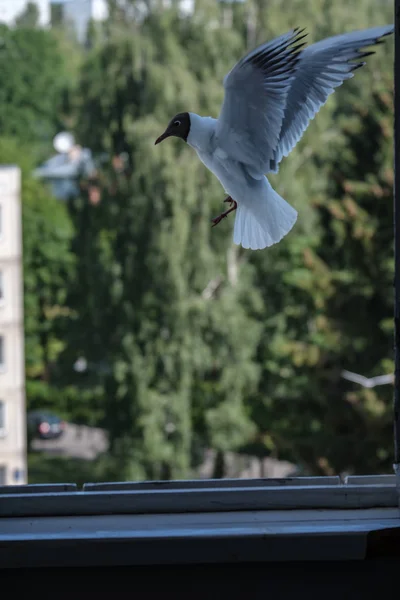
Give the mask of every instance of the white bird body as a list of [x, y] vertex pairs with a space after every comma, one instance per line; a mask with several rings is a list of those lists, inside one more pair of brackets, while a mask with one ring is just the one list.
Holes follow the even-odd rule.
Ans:
[[188, 144], [193, 147], [203, 164], [218, 178], [226, 193], [236, 201], [238, 206], [236, 214], [234, 230], [234, 243], [253, 250], [264, 248], [280, 241], [293, 226], [297, 218], [297, 211], [274, 191], [264, 173], [250, 173], [247, 165], [230, 157], [228, 153], [218, 145], [218, 140], [216, 136], [217, 120], [211, 117], [202, 117], [194, 113], [189, 113], [191, 124], [190, 130], [187, 140]]
[[297, 219], [297, 211], [274, 190], [265, 175], [271, 172], [276, 173], [283, 157], [288, 155], [301, 138], [309, 123], [336, 88], [353, 76], [353, 71], [366, 63], [357, 61], [373, 53], [363, 51], [365, 47], [381, 43], [381, 38], [393, 33], [393, 26], [389, 25], [335, 36], [316, 43], [304, 49], [302, 32], [296, 29], [258, 47], [239, 61], [224, 79], [225, 97], [218, 119], [203, 117], [191, 112], [176, 115], [163, 135], [157, 139], [156, 144], [170, 136], [181, 137], [194, 148], [203, 164], [217, 177], [227, 194], [237, 205], [233, 239], [234, 243], [253, 250], [266, 248], [280, 241], [293, 227]]

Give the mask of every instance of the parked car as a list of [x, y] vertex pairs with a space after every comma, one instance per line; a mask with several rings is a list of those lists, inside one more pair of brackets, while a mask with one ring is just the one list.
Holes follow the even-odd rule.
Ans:
[[52, 413], [41, 411], [32, 411], [27, 413], [27, 421], [28, 435], [31, 439], [35, 438], [46, 439], [54, 439], [60, 437], [64, 432], [66, 424], [60, 417]]

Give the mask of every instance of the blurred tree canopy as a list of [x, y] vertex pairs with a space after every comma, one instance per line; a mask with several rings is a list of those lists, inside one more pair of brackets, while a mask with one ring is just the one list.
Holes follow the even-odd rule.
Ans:
[[[43, 184], [32, 176], [34, 161], [29, 146], [10, 138], [0, 137], [0, 164], [17, 164], [21, 169], [23, 256], [23, 276], [24, 294], [26, 382], [29, 406], [34, 407], [37, 399], [38, 404], [37, 408], [45, 408], [48, 403], [51, 407], [60, 399], [61, 391], [52, 389], [52, 370], [64, 345], [63, 317], [69, 310], [66, 304], [67, 292], [74, 273], [75, 257], [70, 248], [74, 231], [67, 209], [54, 198]], [[63, 413], [63, 406], [58, 407]]]
[[[300, 212], [297, 225], [280, 244], [261, 252], [247, 251], [232, 245], [233, 218], [212, 229], [209, 220], [219, 212], [224, 195], [219, 183], [180, 140], [170, 140], [156, 149], [153, 143], [171, 117], [182, 109], [216, 117], [223, 97], [223, 77], [246, 50], [295, 26], [309, 29], [309, 43], [333, 34], [392, 22], [392, 3], [359, 0], [356, 8], [343, 0], [291, 0], [291, 11], [282, 11], [282, 0], [256, 0], [232, 4], [205, 0], [197, 1], [194, 16], [180, 14], [178, 2], [166, 9], [161, 2], [127, 2], [110, 2], [110, 17], [101, 27], [91, 25], [88, 48], [83, 50], [73, 87], [56, 75], [51, 85], [57, 98], [57, 86], [69, 85], [70, 122], [80, 143], [103, 158], [95, 177], [81, 181], [81, 195], [70, 202], [62, 219], [70, 219], [73, 235], [65, 235], [60, 246], [76, 270], [61, 293], [67, 309], [57, 325], [62, 345], [50, 373], [57, 386], [78, 390], [68, 403], [72, 415], [82, 398], [87, 418], [106, 427], [111, 439], [109, 478], [174, 478], [190, 476], [207, 448], [233, 450], [291, 460], [305, 472], [316, 474], [386, 472], [391, 468], [392, 436], [392, 387], [364, 389], [342, 379], [343, 368], [369, 376], [392, 371], [392, 208], [393, 42], [388, 40], [359, 72], [330, 98], [270, 183]], [[47, 123], [57, 123], [60, 104], [39, 104]], [[23, 116], [29, 136], [41, 136], [28, 111]], [[70, 366], [82, 355], [89, 366], [84, 373], [72, 373]], [[5, 131], [18, 134], [17, 120], [11, 113]], [[14, 67], [15, 90], [23, 72]], [[33, 31], [18, 44], [27, 44]], [[26, 242], [28, 255], [36, 251]]]
[[62, 33], [38, 28], [23, 17], [17, 21], [17, 25], [14, 29], [0, 23], [0, 135], [14, 138], [23, 143], [35, 148], [34, 157], [36, 163], [44, 158], [50, 150], [53, 137], [64, 125], [69, 109], [68, 101], [69, 93], [74, 84], [77, 66], [76, 51]]

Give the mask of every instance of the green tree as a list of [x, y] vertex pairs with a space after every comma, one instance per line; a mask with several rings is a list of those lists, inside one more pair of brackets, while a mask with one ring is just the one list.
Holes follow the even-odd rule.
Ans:
[[57, 409], [58, 393], [50, 389], [49, 385], [52, 381], [51, 370], [64, 346], [62, 325], [66, 317], [70, 314], [66, 301], [69, 281], [73, 275], [74, 257], [70, 250], [73, 231], [72, 223], [65, 206], [56, 200], [42, 184], [32, 176], [33, 162], [29, 147], [23, 146], [10, 138], [0, 138], [0, 164], [18, 164], [21, 170], [23, 249], [24, 305], [25, 348], [28, 408], [39, 403], [38, 408], [43, 408], [43, 404]]
[[[378, 49], [377, 56], [369, 58], [367, 66], [335, 93], [311, 124], [300, 144], [282, 164], [280, 173], [272, 179], [279, 192], [299, 209], [299, 220], [292, 234], [276, 247], [252, 257], [257, 273], [257, 286], [265, 301], [264, 334], [258, 358], [263, 366], [259, 392], [251, 399], [252, 413], [259, 430], [257, 452], [290, 458], [311, 473], [328, 474], [343, 472], [387, 472], [391, 463], [391, 389], [364, 390], [344, 381], [340, 374], [343, 368], [370, 375], [392, 370], [391, 354], [392, 276], [392, 156], [391, 152], [392, 94], [391, 54], [394, 48], [390, 42]], [[267, 26], [285, 30], [312, 12], [312, 39], [392, 21], [391, 6], [364, 0], [355, 10], [345, 2], [310, 2], [293, 3], [290, 15], [278, 11], [274, 2], [259, 8], [258, 23], [262, 29]]]
[[240, 37], [225, 27], [218, 32], [219, 46], [207, 20], [181, 20], [175, 10], [154, 10], [142, 21], [140, 29], [131, 35], [132, 22], [111, 21], [106, 42], [89, 54], [82, 73], [79, 133], [82, 142], [100, 152], [109, 152], [113, 163], [100, 174], [101, 202], [94, 206], [80, 198], [71, 208], [80, 235], [76, 252], [81, 256], [79, 281], [85, 282], [75, 299], [79, 305], [85, 295], [90, 314], [85, 317], [85, 335], [81, 334], [81, 344], [91, 360], [108, 363], [111, 372], [106, 378], [107, 422], [114, 454], [122, 477], [179, 477], [187, 475], [193, 462], [191, 452], [208, 444], [222, 450], [240, 447], [253, 433], [244, 403], [246, 392], [255, 388], [259, 371], [253, 361], [259, 334], [259, 325], [248, 313], [257, 299], [257, 292], [251, 289], [252, 269], [244, 267], [239, 285], [237, 252], [231, 248], [231, 224], [222, 224], [219, 231], [211, 229], [210, 219], [220, 208], [224, 197], [222, 188], [188, 148], [173, 142], [155, 151], [154, 140], [173, 114], [182, 108], [207, 113], [216, 111], [222, 97], [222, 80], [233, 54], [242, 44]]
[[136, 2], [112, 3], [111, 17], [84, 62], [77, 97], [77, 131], [82, 143], [111, 158], [95, 181], [83, 182], [83, 193], [69, 208], [78, 232], [73, 248], [79, 259], [79, 276], [70, 298], [77, 315], [69, 326], [67, 352], [83, 353], [93, 366], [92, 376], [105, 382], [107, 423], [111, 436], [114, 474], [122, 478], [184, 477], [206, 444], [219, 450], [238, 449], [290, 459], [311, 473], [387, 471], [390, 467], [391, 405], [389, 389], [358, 390], [340, 378], [343, 367], [370, 375], [391, 368], [391, 188], [392, 184], [390, 43], [331, 98], [271, 181], [278, 192], [300, 211], [295, 230], [275, 247], [256, 253], [231, 246], [232, 222], [226, 221], [213, 231], [208, 221], [221, 208], [222, 189], [189, 148], [174, 140], [156, 149], [152, 144], [171, 116], [182, 109], [217, 116], [223, 96], [222, 78], [249, 45], [254, 45], [296, 26], [309, 25], [310, 42], [332, 34], [392, 21], [390, 4], [362, 0], [355, 9], [343, 0], [293, 0], [290, 12], [281, 10], [281, 1], [253, 1], [228, 7], [206, 0], [197, 3], [193, 19], [180, 18], [177, 11], [155, 4], [145, 16]]
[[[62, 107], [63, 93], [68, 81], [67, 58], [60, 53], [59, 43], [52, 31], [22, 27], [11, 29], [4, 25], [0, 25], [0, 135], [5, 136], [12, 136], [25, 143], [33, 144], [42, 152], [48, 152], [52, 138], [63, 123]], [[37, 161], [46, 155], [42, 154], [37, 156]]]

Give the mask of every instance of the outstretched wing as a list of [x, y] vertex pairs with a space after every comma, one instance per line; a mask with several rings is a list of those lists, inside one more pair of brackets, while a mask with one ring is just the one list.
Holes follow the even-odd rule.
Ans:
[[236, 160], [246, 164], [252, 172], [262, 174], [269, 169], [270, 161], [274, 158], [284, 117], [288, 93], [300, 53], [300, 49], [304, 44], [299, 42], [305, 37], [300, 30], [295, 29], [255, 49], [239, 61], [224, 79], [225, 97], [217, 123], [215, 137], [216, 145]]
[[393, 33], [394, 25], [388, 25], [331, 37], [316, 43], [308, 47], [301, 52], [287, 98], [286, 108], [278, 143], [269, 170], [277, 172], [279, 164], [283, 157], [288, 155], [301, 138], [310, 121], [326, 102], [330, 94], [347, 79], [353, 77], [353, 71], [365, 64], [362, 59], [374, 52], [364, 52], [364, 48], [381, 43], [383, 38]]

